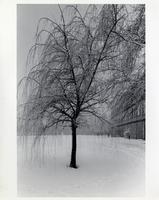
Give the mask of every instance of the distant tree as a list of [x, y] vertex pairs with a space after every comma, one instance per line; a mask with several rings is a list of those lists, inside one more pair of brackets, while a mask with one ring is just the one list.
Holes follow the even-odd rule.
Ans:
[[122, 48], [124, 48], [123, 55], [123, 59], [118, 60], [118, 71], [115, 72], [115, 76], [119, 78], [116, 79], [117, 84], [115, 84], [115, 88], [113, 93], [112, 106], [112, 117], [118, 121], [131, 117], [135, 113], [137, 113], [138, 109], [142, 106], [142, 115], [144, 115], [145, 101], [145, 5], [138, 5], [134, 6], [133, 13], [135, 17], [130, 21], [128, 27], [124, 29], [122, 37], [125, 42], [126, 43], [122, 43]]
[[[20, 86], [25, 79], [23, 102], [18, 106], [19, 110], [19, 124], [21, 119], [24, 133], [26, 134], [34, 130], [38, 132], [38, 136], [44, 133], [46, 129], [55, 125], [57, 126], [61, 125], [63, 126], [67, 125], [71, 126], [72, 132], [72, 149], [70, 167], [77, 168], [76, 159], [76, 130], [85, 115], [90, 114], [106, 121], [98, 112], [98, 105], [108, 102], [111, 95], [112, 87], [114, 87], [115, 79], [113, 64], [117, 62], [122, 55], [126, 48], [121, 49], [122, 44], [128, 40], [125, 28], [126, 12], [126, 7], [123, 5], [104, 5], [100, 10], [94, 5], [88, 6], [86, 12], [83, 16], [77, 6], [69, 5], [63, 11], [59, 5], [61, 21], [57, 23], [51, 19], [43, 17], [39, 20], [36, 35], [36, 41], [30, 50], [28, 55], [27, 64], [30, 68], [28, 75], [21, 80], [19, 84]], [[64, 13], [68, 11], [68, 9], [70, 14], [69, 20]], [[131, 39], [130, 45], [136, 41]]]

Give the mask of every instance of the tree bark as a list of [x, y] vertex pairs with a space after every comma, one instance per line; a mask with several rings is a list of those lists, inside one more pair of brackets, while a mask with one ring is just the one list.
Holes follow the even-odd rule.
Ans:
[[77, 128], [75, 123], [73, 121], [71, 125], [72, 131], [72, 147], [71, 158], [70, 167], [75, 168], [77, 168], [76, 161], [76, 151], [77, 147], [76, 136], [76, 130]]

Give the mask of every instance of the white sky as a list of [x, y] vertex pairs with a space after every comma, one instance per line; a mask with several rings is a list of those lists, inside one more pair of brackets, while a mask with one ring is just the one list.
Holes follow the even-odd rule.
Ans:
[[[17, 81], [19, 81], [26, 73], [26, 65], [25, 67], [27, 55], [29, 50], [34, 43], [35, 36], [38, 20], [42, 17], [47, 17], [52, 19], [57, 22], [59, 21], [60, 17], [59, 9], [57, 4], [18, 4], [17, 7]], [[78, 4], [78, 8], [80, 9], [81, 14], [84, 14], [87, 8], [88, 4]], [[67, 5], [63, 4], [61, 6], [63, 8]], [[101, 4], [98, 4], [99, 9]]]
[[53, 18], [57, 16], [58, 15], [57, 6], [58, 5], [51, 5], [53, 6], [47, 5], [35, 5], [27, 4], [29, 5], [22, 4], [24, 5], [17, 5], [17, 54], [18, 74], [18, 78], [24, 75], [25, 71], [25, 66], [27, 54], [29, 50], [34, 43], [34, 38], [36, 30], [36, 28], [39, 18], [44, 17], [44, 16], [47, 17]]
[[[35, 36], [38, 20], [42, 17], [48, 17], [56, 21], [60, 20], [59, 19], [59, 9], [57, 4], [50, 4], [52, 5], [46, 4], [21, 4], [17, 5], [17, 69], [18, 67], [17, 74], [17, 80], [19, 81], [24, 75], [26, 71], [25, 69], [25, 65], [28, 52], [31, 47], [34, 43]], [[87, 5], [80, 5], [80, 9], [83, 13], [87, 7]], [[62, 5], [63, 8], [66, 5]]]

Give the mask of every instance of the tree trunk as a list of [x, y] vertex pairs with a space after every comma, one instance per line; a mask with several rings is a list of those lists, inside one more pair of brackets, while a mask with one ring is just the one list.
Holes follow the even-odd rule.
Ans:
[[75, 123], [72, 122], [71, 126], [72, 128], [72, 149], [71, 158], [70, 167], [75, 168], [77, 168], [76, 161], [76, 151], [77, 147], [76, 138], [76, 128], [77, 128]]

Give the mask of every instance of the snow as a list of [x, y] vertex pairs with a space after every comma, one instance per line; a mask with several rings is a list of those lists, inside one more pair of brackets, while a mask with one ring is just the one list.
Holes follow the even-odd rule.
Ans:
[[18, 196], [37, 197], [83, 197], [81, 196], [88, 197], [130, 197], [143, 196], [145, 188], [145, 142], [142, 140], [137, 140], [122, 138], [113, 138], [105, 136], [78, 135], [77, 142], [77, 163], [80, 167], [77, 169], [69, 168], [68, 166], [70, 161], [71, 145], [71, 135], [58, 135], [56, 136], [46, 136], [39, 139], [35, 145], [33, 145], [34, 136], [23, 137], [21, 136], [18, 137]]

